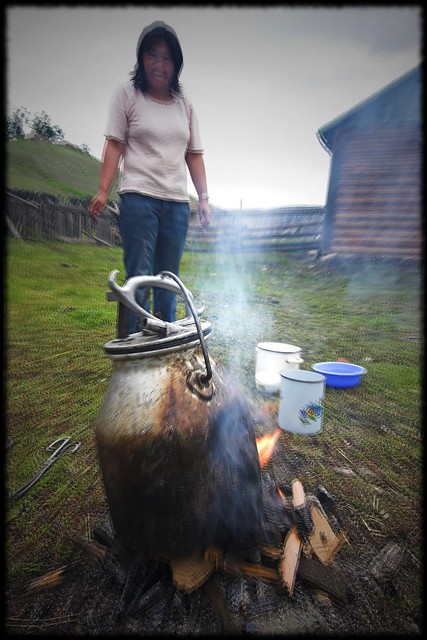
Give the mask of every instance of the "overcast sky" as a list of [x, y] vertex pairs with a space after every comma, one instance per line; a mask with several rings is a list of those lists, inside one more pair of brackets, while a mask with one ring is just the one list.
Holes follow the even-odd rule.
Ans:
[[[329, 175], [330, 158], [317, 139], [316, 132], [325, 125], [395, 80], [421, 62], [422, 30], [422, 10], [418, 5], [322, 8], [287, 5], [261, 7], [197, 6], [137, 6], [131, 5], [99, 7], [65, 5], [20, 7], [10, 4], [6, 10], [6, 67], [7, 113], [23, 106], [32, 116], [45, 110], [53, 124], [62, 128], [66, 140], [78, 145], [87, 145], [92, 155], [101, 159], [108, 102], [117, 84], [128, 79], [136, 60], [136, 44], [143, 27], [157, 19], [164, 20], [176, 30], [183, 49], [184, 68], [180, 79], [197, 112], [203, 141], [211, 204], [228, 209], [267, 208], [301, 204], [324, 205]], [[189, 179], [189, 193], [196, 194]]]

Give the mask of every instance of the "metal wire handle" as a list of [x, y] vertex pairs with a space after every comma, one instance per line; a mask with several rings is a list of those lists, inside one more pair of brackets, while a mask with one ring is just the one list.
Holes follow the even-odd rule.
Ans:
[[167, 271], [163, 271], [158, 275], [167, 276], [176, 282], [180, 288], [187, 305], [191, 312], [197, 329], [206, 366], [206, 375], [204, 378], [203, 382], [209, 381], [212, 377], [212, 370], [208, 354], [207, 346], [203, 334], [197, 312], [186, 288], [177, 276], [171, 272]]

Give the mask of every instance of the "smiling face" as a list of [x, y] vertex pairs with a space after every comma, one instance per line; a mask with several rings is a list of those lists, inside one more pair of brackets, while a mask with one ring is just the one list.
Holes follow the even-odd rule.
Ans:
[[162, 40], [152, 44], [144, 51], [142, 61], [150, 95], [161, 98], [170, 97], [169, 90], [169, 86], [174, 74], [174, 63], [168, 45]]

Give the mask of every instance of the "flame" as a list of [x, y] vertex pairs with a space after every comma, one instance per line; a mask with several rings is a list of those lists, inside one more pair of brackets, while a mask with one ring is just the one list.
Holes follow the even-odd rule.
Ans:
[[273, 434], [262, 436], [256, 438], [256, 444], [258, 452], [260, 467], [263, 468], [269, 461], [274, 452], [275, 447], [278, 439], [282, 431], [279, 427]]

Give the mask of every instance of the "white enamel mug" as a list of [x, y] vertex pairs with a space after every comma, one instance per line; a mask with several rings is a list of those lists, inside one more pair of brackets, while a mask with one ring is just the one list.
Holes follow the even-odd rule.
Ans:
[[325, 391], [326, 376], [310, 371], [301, 370], [289, 371], [285, 370], [280, 373], [281, 378], [279, 412], [279, 425], [282, 430], [300, 434], [316, 434], [322, 429], [323, 405]]

